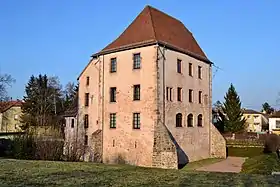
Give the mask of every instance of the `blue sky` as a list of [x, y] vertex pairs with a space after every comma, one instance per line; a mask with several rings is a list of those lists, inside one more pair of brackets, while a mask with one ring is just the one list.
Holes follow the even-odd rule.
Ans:
[[15, 98], [21, 98], [24, 94], [24, 87], [31, 75], [45, 74], [53, 76], [59, 76], [61, 83], [65, 84], [70, 81], [75, 81], [79, 74], [88, 62], [90, 55], [98, 51], [118, 36], [133, 20], [147, 4], [163, 11], [181, 20], [192, 33], [208, 57], [217, 66], [221, 68], [216, 73], [216, 68], [213, 68], [213, 101], [222, 100], [231, 82], [234, 84], [241, 98], [244, 107], [259, 109], [263, 102], [268, 101], [272, 106], [280, 104], [276, 102], [280, 88], [279, 78], [280, 52], [280, 1], [247, 0], [223, 1], [161, 1], [157, 0], [151, 1], [124, 1], [60, 0], [39, 1], [35, 0], [1, 0], [0, 5], [0, 73], [9, 73], [16, 79], [16, 83], [9, 90], [9, 94]]

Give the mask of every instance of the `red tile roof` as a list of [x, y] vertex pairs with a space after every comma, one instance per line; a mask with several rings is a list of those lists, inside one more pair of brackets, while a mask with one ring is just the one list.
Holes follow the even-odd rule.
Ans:
[[146, 6], [144, 9], [128, 27], [118, 38], [111, 43], [98, 53], [93, 55], [93, 57], [96, 56], [109, 53], [142, 46], [156, 44], [156, 43], [187, 54], [194, 57], [206, 62], [210, 62], [198, 44], [190, 31], [185, 27], [183, 23], [176, 19], [150, 6]]
[[0, 102], [0, 113], [2, 113], [6, 111], [12, 107], [17, 106], [22, 106], [23, 102], [21, 101], [7, 101], [3, 102]]

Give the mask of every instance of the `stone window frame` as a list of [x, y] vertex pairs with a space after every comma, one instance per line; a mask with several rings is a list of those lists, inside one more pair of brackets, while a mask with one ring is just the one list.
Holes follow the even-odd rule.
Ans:
[[183, 95], [182, 91], [182, 87], [177, 87], [177, 101], [183, 102], [182, 101], [182, 95]]
[[193, 89], [189, 89], [189, 95], [188, 93], [189, 97], [189, 103], [193, 103]]
[[182, 113], [177, 113], [176, 116], [176, 127], [183, 127], [183, 124], [182, 126], [183, 122], [183, 118]]
[[142, 62], [141, 53], [139, 52], [137, 53], [133, 53], [133, 69], [141, 69], [141, 60]]
[[194, 124], [193, 122], [195, 120], [193, 119], [193, 115], [191, 112], [189, 115], [188, 113], [187, 120], [187, 127], [194, 127], [193, 123]]
[[88, 135], [85, 135], [84, 138], [84, 145], [87, 146], [88, 144]]
[[89, 93], [85, 93], [85, 107], [88, 107], [89, 105]]
[[189, 76], [193, 77], [193, 65], [190, 61], [188, 67], [189, 73], [188, 71]]
[[135, 101], [139, 101], [141, 97], [141, 88], [140, 84], [136, 84], [138, 85], [133, 85], [133, 100]]
[[198, 78], [201, 79], [202, 79], [202, 66], [198, 66]]
[[116, 127], [116, 113], [110, 113], [110, 129], [115, 129]]
[[199, 127], [203, 127], [203, 115], [201, 114], [200, 113], [197, 117], [197, 126]]
[[166, 100], [168, 101], [172, 101], [172, 87], [166, 87]]
[[133, 129], [140, 129], [141, 127], [141, 117], [140, 119], [141, 115], [140, 112], [134, 112], [133, 115]]
[[114, 57], [110, 59], [110, 73], [114, 73], [117, 72], [117, 57]]
[[90, 82], [90, 77], [88, 75], [86, 78], [86, 86], [89, 86]]
[[89, 116], [90, 115], [86, 114], [84, 116], [84, 127], [86, 130], [89, 126]]
[[199, 91], [198, 96], [198, 103], [201, 104], [202, 104], [202, 91]]

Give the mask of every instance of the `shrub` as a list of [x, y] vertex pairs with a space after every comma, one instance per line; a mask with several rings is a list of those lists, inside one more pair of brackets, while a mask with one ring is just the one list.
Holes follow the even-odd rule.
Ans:
[[11, 148], [9, 156], [18, 159], [33, 159], [35, 158], [36, 146], [34, 136], [29, 134], [26, 134], [22, 135], [16, 135], [12, 141]]
[[42, 160], [48, 160], [57, 161], [62, 160], [63, 152], [63, 146], [64, 142], [59, 140], [50, 140], [36, 139], [36, 146], [35, 159]]
[[9, 152], [11, 145], [12, 141], [10, 139], [6, 139], [2, 138], [1, 140], [0, 138], [0, 157], [4, 157], [8, 155], [9, 153]]
[[270, 134], [266, 137], [264, 145], [264, 152], [266, 153], [270, 153], [275, 152], [279, 149], [280, 143], [280, 137], [278, 135], [274, 134]]
[[252, 157], [257, 156], [263, 154], [263, 148], [261, 147], [227, 147], [227, 152], [228, 156], [243, 157]]

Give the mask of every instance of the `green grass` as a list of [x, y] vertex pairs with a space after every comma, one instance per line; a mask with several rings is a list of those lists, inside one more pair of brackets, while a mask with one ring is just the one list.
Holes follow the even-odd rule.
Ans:
[[118, 186], [122, 187], [129, 186], [228, 186], [229, 184], [232, 186], [260, 186], [269, 185], [274, 186], [280, 183], [280, 179], [274, 176], [244, 174], [222, 173], [196, 172], [192, 172], [181, 170], [169, 170], [145, 168], [122, 165], [108, 165], [88, 163], [59, 162], [43, 161], [35, 161], [13, 160], [2, 159], [0, 162], [0, 185], [4, 186], [60, 186]]
[[193, 171], [201, 167], [216, 163], [217, 162], [221, 161], [224, 159], [216, 158], [208, 158], [210, 159], [206, 159], [198, 161], [188, 163], [183, 169], [182, 167], [182, 170], [187, 171]]
[[270, 174], [274, 171], [280, 171], [280, 161], [275, 153], [270, 153], [272, 154], [264, 154], [246, 159], [246, 160], [242, 167], [242, 173], [259, 174]]
[[263, 154], [263, 148], [261, 147], [228, 147], [228, 156], [243, 157], [251, 157], [258, 156]]

